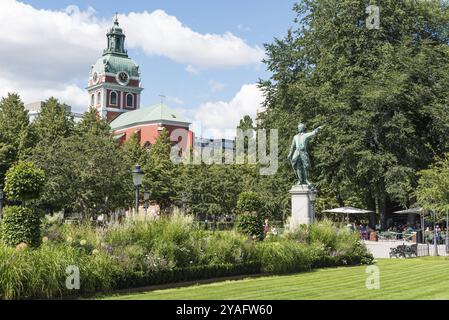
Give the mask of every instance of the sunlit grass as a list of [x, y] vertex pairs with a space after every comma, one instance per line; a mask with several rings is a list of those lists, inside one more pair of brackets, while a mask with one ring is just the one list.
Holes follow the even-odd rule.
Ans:
[[177, 299], [183, 300], [204, 299], [224, 300], [229, 299], [299, 299], [303, 300], [314, 299], [395, 299], [399, 300], [408, 299], [449, 299], [449, 258], [420, 258], [418, 259], [391, 259], [380, 260], [376, 263], [380, 271], [380, 290], [368, 290], [365, 285], [367, 277], [366, 266], [319, 269], [311, 272], [281, 276], [274, 276], [222, 282], [171, 289], [153, 291], [139, 294], [111, 296], [107, 299], [141, 300], [150, 299], [158, 299], [162, 300]]

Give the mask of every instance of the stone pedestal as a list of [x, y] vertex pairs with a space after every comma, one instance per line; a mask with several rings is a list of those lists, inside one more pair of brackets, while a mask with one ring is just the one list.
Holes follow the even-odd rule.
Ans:
[[290, 223], [290, 229], [295, 229], [303, 224], [307, 225], [311, 224], [313, 219], [312, 206], [309, 195], [310, 191], [308, 185], [294, 185], [290, 191], [291, 197], [291, 209], [292, 213]]

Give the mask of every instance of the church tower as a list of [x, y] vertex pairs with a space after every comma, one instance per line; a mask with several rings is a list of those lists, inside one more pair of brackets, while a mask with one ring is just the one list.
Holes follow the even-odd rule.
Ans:
[[101, 117], [110, 122], [123, 113], [130, 111], [136, 110], [140, 108], [140, 95], [143, 89], [140, 84], [141, 80], [140, 76], [139, 67], [133, 60], [128, 57], [127, 50], [125, 50], [125, 35], [119, 25], [118, 19], [116, 18], [112, 27], [107, 34], [107, 49], [104, 50], [103, 55], [91, 68], [88, 84], [89, 106], [97, 109]]

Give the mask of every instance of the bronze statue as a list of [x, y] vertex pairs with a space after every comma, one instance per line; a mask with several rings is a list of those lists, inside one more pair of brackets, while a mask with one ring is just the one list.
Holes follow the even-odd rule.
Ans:
[[309, 180], [309, 171], [311, 166], [310, 163], [308, 151], [308, 141], [317, 135], [322, 128], [322, 126], [319, 127], [312, 132], [306, 133], [306, 128], [303, 123], [299, 123], [298, 128], [299, 133], [294, 136], [288, 157], [289, 162], [290, 162], [295, 173], [298, 179], [297, 185], [305, 185], [312, 186]]

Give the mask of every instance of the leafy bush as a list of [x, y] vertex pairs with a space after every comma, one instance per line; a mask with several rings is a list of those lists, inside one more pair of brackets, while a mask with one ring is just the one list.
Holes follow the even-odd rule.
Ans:
[[[25, 298], [51, 298], [142, 286], [243, 274], [250, 274], [263, 272], [278, 273], [307, 271], [312, 268], [365, 263], [372, 263], [372, 257], [356, 236], [334, 228], [326, 222], [322, 225], [305, 227], [293, 233], [268, 238], [261, 242], [252, 241], [236, 231], [216, 232], [207, 232], [199, 230], [192, 222], [191, 218], [176, 215], [162, 218], [155, 221], [135, 221], [111, 227], [104, 231], [89, 224], [73, 225], [58, 225], [49, 223], [43, 233], [45, 240], [39, 248], [31, 249], [24, 246], [13, 248], [0, 245], [0, 298], [6, 299]], [[66, 268], [73, 265], [79, 267], [81, 279], [81, 289], [77, 291], [70, 291], [65, 288]]]
[[260, 196], [257, 193], [249, 191], [250, 192], [243, 192], [239, 194], [237, 202], [237, 209], [238, 209], [242, 212], [250, 213], [257, 212], [261, 209], [262, 204], [262, 200]]
[[[120, 265], [113, 262], [112, 258], [105, 254], [91, 255], [86, 255], [77, 249], [67, 245], [51, 245], [43, 244], [39, 249], [33, 250], [26, 249], [22, 250], [0, 246], [0, 297], [4, 299], [35, 298], [51, 298], [76, 294], [95, 292], [102, 290], [109, 290], [115, 287], [115, 281], [121, 273]], [[69, 266], [77, 266], [80, 271], [80, 290], [75, 292], [68, 290], [65, 284], [67, 274], [65, 269]]]
[[136, 221], [123, 225], [114, 227], [107, 231], [105, 235], [105, 242], [116, 249], [124, 246], [136, 244], [142, 246], [152, 258], [158, 258], [166, 261], [169, 268], [182, 267], [186, 267], [198, 263], [200, 254], [199, 240], [205, 237], [203, 232], [193, 227], [192, 219], [188, 217], [177, 215], [169, 217], [163, 217], [153, 222]]
[[257, 238], [261, 240], [264, 238], [264, 228], [263, 223], [264, 225], [263, 217], [259, 215], [255, 214], [242, 214], [237, 217], [236, 224], [237, 229], [243, 233]]
[[200, 265], [183, 268], [178, 268], [165, 270], [161, 270], [149, 273], [130, 273], [126, 275], [118, 285], [118, 288], [129, 288], [131, 283], [135, 286], [143, 286], [190, 281], [197, 280], [240, 275], [256, 274], [261, 272], [260, 265], [258, 262], [250, 262], [252, 263], [237, 264]]
[[26, 207], [9, 206], [4, 208], [4, 217], [1, 223], [1, 237], [4, 244], [11, 246], [15, 246], [21, 243], [25, 243], [33, 247], [37, 247], [40, 243], [41, 238], [40, 233], [40, 215], [30, 208]]
[[310, 253], [306, 246], [288, 241], [275, 242], [265, 241], [257, 244], [256, 250], [258, 258], [261, 264], [261, 268], [262, 272], [275, 273], [298, 272], [303, 271], [310, 270], [313, 262], [311, 258]]
[[324, 220], [309, 226], [303, 226], [291, 232], [287, 232], [282, 238], [288, 241], [293, 241], [306, 244], [311, 248], [313, 257], [313, 267], [324, 267], [342, 265], [369, 264], [373, 261], [373, 256], [369, 253], [367, 249], [360, 241], [358, 234], [354, 233], [350, 233], [344, 228], [338, 228], [329, 220]]
[[5, 177], [5, 185], [4, 189], [7, 199], [15, 201], [25, 201], [38, 198], [41, 192], [45, 182], [45, 176], [43, 171], [35, 166], [32, 162], [20, 161], [8, 170]]
[[222, 232], [216, 232], [208, 235], [204, 241], [203, 248], [203, 253], [200, 260], [200, 264], [209, 264], [213, 265], [217, 264], [238, 264], [252, 259], [253, 245], [248, 242], [246, 237], [234, 231], [224, 231]]

